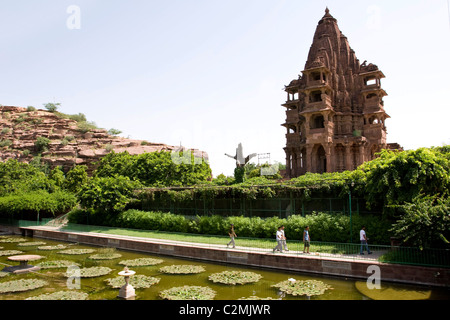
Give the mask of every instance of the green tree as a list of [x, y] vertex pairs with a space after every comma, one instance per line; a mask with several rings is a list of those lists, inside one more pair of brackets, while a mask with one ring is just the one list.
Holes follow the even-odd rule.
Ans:
[[48, 150], [48, 147], [51, 141], [50, 139], [43, 137], [38, 137], [35, 142], [35, 148], [37, 153], [39, 153], [44, 152]]
[[352, 174], [360, 177], [359, 192], [365, 195], [368, 205], [374, 205], [381, 200], [383, 201], [385, 206], [393, 206], [411, 202], [420, 195], [435, 195], [441, 197], [445, 197], [449, 195], [450, 191], [450, 177], [449, 173], [450, 163], [449, 159], [441, 151], [434, 149], [421, 148], [416, 150], [400, 152], [396, 152], [384, 150], [380, 153], [380, 157], [364, 164]]
[[421, 249], [433, 247], [441, 247], [449, 244], [450, 228], [450, 198], [442, 199], [431, 197], [426, 198], [416, 198], [413, 202], [404, 204], [400, 206], [401, 210], [405, 213], [401, 217], [392, 227], [391, 231], [393, 231], [396, 237], [400, 239], [407, 244], [420, 247]]
[[73, 168], [66, 174], [66, 178], [64, 182], [64, 188], [65, 188], [71, 192], [76, 193], [81, 190], [82, 187], [88, 182], [89, 178], [87, 172], [87, 166], [83, 165], [80, 165]]
[[86, 209], [92, 209], [103, 212], [112, 213], [116, 213], [124, 210], [127, 205], [135, 199], [135, 190], [143, 186], [137, 181], [133, 181], [126, 177], [116, 175], [112, 177], [95, 177], [82, 186], [78, 194], [81, 206]]
[[171, 152], [162, 151], [160, 152], [146, 153], [138, 155], [131, 155], [126, 152], [122, 153], [116, 153], [112, 152], [101, 159], [95, 173], [95, 177], [106, 177], [114, 175], [119, 175], [127, 177], [132, 180], [140, 181], [144, 186], [158, 186], [162, 187], [169, 186], [187, 186], [206, 181], [211, 178], [211, 170], [208, 163], [204, 161], [201, 163], [195, 163], [191, 154], [191, 163], [183, 163], [178, 164], [172, 161]]
[[44, 107], [50, 112], [55, 112], [59, 109], [57, 108], [62, 104], [60, 103], [46, 103], [48, 104], [44, 104]]

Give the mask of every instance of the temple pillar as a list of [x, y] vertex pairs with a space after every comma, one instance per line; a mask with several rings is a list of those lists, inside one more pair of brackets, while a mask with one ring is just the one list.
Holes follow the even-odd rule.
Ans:
[[312, 145], [308, 145], [306, 148], [306, 171], [308, 172], [312, 172], [312, 165], [313, 161], [312, 156], [312, 151], [313, 147]]
[[345, 164], [346, 170], [351, 171], [353, 170], [353, 168], [352, 154], [351, 150], [352, 144], [346, 144], [345, 147], [345, 160], [346, 158]]

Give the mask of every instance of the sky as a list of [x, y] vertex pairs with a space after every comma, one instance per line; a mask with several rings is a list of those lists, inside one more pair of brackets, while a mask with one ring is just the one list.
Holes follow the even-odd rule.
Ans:
[[271, 162], [285, 163], [285, 111], [286, 94], [282, 89], [299, 75], [304, 67], [317, 25], [327, 6], [361, 62], [365, 60], [378, 66], [386, 76], [381, 85], [389, 95], [384, 98], [386, 111], [392, 118], [386, 121], [389, 143], [400, 143], [406, 150], [450, 144], [450, 63], [450, 15], [449, 0], [375, 0], [371, 1], [339, 0], [87, 0], [0, 0], [0, 105], [41, 108], [48, 102], [61, 103], [59, 111], [70, 114], [82, 113], [101, 128], [120, 130], [123, 137], [207, 151], [214, 177], [220, 174], [232, 175], [236, 163], [224, 154], [234, 154], [239, 143], [243, 144], [244, 155], [270, 153]]

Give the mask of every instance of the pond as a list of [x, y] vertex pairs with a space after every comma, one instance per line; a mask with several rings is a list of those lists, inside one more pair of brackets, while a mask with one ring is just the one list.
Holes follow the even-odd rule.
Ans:
[[[70, 270], [66, 265], [59, 268], [42, 268], [38, 271], [25, 274], [16, 274], [1, 272], [2, 268], [18, 264], [7, 259], [14, 255], [42, 255], [42, 260], [30, 262], [29, 264], [47, 266], [53, 261], [69, 261], [67, 265], [77, 264], [80, 270], [105, 270], [106, 274], [94, 277], [80, 279], [78, 292], [85, 293], [88, 300], [116, 300], [119, 292], [119, 288], [113, 288], [107, 280], [119, 277], [118, 272], [123, 271], [125, 264], [131, 264], [123, 261], [145, 258], [157, 259], [158, 264], [143, 266], [128, 266], [137, 274], [133, 277], [143, 275], [157, 279], [149, 288], [136, 288], [136, 300], [161, 300], [161, 292], [175, 287], [188, 286], [210, 287], [215, 293], [214, 300], [237, 300], [243, 298], [255, 297], [282, 300], [356, 300], [379, 299], [383, 300], [396, 299], [413, 300], [417, 299], [446, 300], [450, 299], [450, 289], [435, 288], [387, 283], [382, 283], [382, 290], [368, 290], [365, 282], [342, 278], [326, 277], [303, 273], [297, 273], [254, 268], [245, 268], [235, 265], [211, 263], [122, 250], [110, 248], [103, 248], [72, 243], [60, 242], [51, 240], [16, 236], [1, 236], [0, 241], [0, 285], [17, 280], [44, 280], [46, 285], [32, 290], [20, 292], [0, 292], [0, 300], [23, 300], [29, 298], [62, 291], [68, 291], [68, 281], [70, 274], [65, 274]], [[275, 285], [289, 279], [299, 281], [316, 280], [331, 288], [320, 295], [306, 296], [295, 296], [280, 291]], [[253, 283], [232, 285], [214, 282], [210, 277], [225, 271], [253, 272], [259, 275], [257, 281]], [[162, 271], [183, 265], [196, 266], [198, 274], [170, 274]], [[75, 281], [69, 281], [69, 286], [78, 285]], [[103, 269], [85, 269], [83, 268], [104, 267]], [[89, 249], [81, 252], [77, 249]], [[103, 260], [105, 256], [112, 259]], [[82, 253], [76, 255], [66, 253]]]

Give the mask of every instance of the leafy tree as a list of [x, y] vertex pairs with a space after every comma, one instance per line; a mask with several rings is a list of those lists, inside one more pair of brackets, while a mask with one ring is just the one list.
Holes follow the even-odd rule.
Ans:
[[48, 104], [44, 104], [44, 107], [50, 112], [55, 112], [59, 109], [57, 108], [62, 104], [60, 103], [46, 103]]
[[112, 177], [96, 177], [88, 181], [88, 183], [82, 186], [78, 194], [79, 201], [82, 207], [88, 209], [90, 208], [98, 211], [112, 213], [119, 212], [125, 208], [135, 197], [135, 190], [142, 187], [142, 186], [139, 182], [131, 180], [127, 177], [117, 175]]
[[450, 176], [449, 174], [450, 162], [448, 158], [445, 154], [435, 149], [420, 148], [416, 150], [400, 152], [396, 152], [384, 150], [380, 153], [380, 157], [364, 164], [352, 175], [360, 177], [359, 192], [365, 195], [368, 205], [374, 205], [381, 200], [383, 201], [385, 206], [390, 206], [399, 205], [410, 202], [414, 199], [421, 195], [435, 195], [441, 197], [445, 197], [449, 195], [450, 191]]
[[65, 181], [65, 177], [64, 173], [61, 169], [60, 167], [57, 167], [52, 170], [51, 171], [49, 175], [49, 179], [53, 182], [55, 186], [59, 188], [63, 188], [64, 186]]
[[204, 161], [200, 164], [196, 164], [192, 155], [190, 164], [182, 163], [178, 164], [173, 161], [170, 152], [162, 151], [160, 152], [146, 153], [138, 155], [131, 155], [127, 152], [121, 153], [111, 153], [102, 158], [96, 171], [94, 176], [101, 177], [106, 177], [116, 175], [121, 175], [140, 182], [145, 186], [158, 186], [162, 187], [169, 186], [174, 186], [191, 185], [208, 180], [211, 176], [211, 170], [208, 163]]
[[14, 159], [11, 159], [5, 162], [0, 162], [0, 196], [17, 193], [25, 193], [40, 190], [53, 191], [54, 186], [43, 172], [37, 168], [31, 165], [25, 163], [21, 163]]
[[64, 188], [74, 193], [76, 193], [81, 190], [82, 186], [86, 184], [89, 180], [87, 172], [87, 166], [83, 165], [79, 165], [81, 166], [76, 166], [67, 173], [66, 178], [64, 182]]
[[404, 204], [400, 206], [401, 210], [405, 213], [401, 217], [392, 227], [391, 231], [393, 231], [396, 237], [403, 240], [407, 244], [420, 247], [422, 249], [432, 247], [441, 247], [445, 244], [449, 245], [450, 227], [450, 198], [442, 199], [431, 197], [426, 198], [416, 198], [413, 202]]
[[39, 153], [44, 152], [48, 150], [48, 147], [51, 141], [50, 139], [43, 137], [38, 137], [35, 142], [35, 147], [37, 152]]
[[111, 129], [107, 132], [111, 135], [116, 136], [122, 133], [123, 132], [117, 129], [111, 128], [113, 129]]

